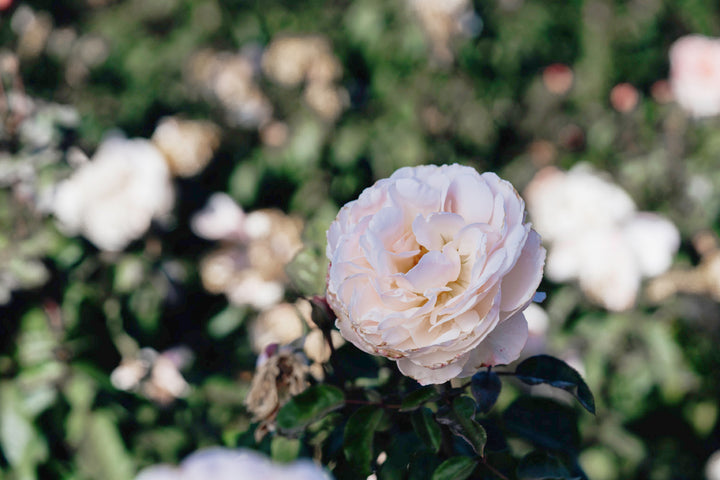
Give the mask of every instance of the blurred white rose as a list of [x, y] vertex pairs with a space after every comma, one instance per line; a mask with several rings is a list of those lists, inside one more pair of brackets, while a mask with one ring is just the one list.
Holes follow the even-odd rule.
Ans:
[[214, 447], [196, 451], [188, 457], [176, 468], [165, 465], [152, 466], [141, 471], [134, 480], [237, 480], [245, 479], [280, 480], [331, 480], [331, 476], [324, 470], [309, 460], [300, 460], [286, 464], [280, 464], [274, 463], [262, 454], [248, 449], [232, 449], [220, 447]]
[[80, 166], [71, 177], [58, 185], [54, 199], [53, 210], [61, 229], [68, 235], [82, 234], [103, 251], [121, 251], [132, 241], [142, 236], [148, 229], [153, 219], [167, 215], [173, 206], [174, 196], [168, 167], [162, 154], [151, 142], [141, 139], [112, 138], [102, 143], [91, 161]]
[[673, 94], [680, 106], [687, 110], [695, 117], [704, 117], [717, 115], [720, 111], [720, 39], [707, 37], [700, 35], [689, 35], [680, 38], [674, 42], [669, 51], [670, 65], [670, 81]]
[[336, 323], [344, 337], [364, 351], [397, 360], [400, 371], [424, 384], [444, 382], [453, 378], [471, 376], [482, 366], [510, 363], [518, 357], [527, 339], [527, 324], [522, 312], [531, 301], [540, 282], [545, 255], [538, 236], [525, 221], [524, 203], [511, 184], [490, 173], [480, 174], [473, 168], [457, 165], [403, 168], [364, 191], [358, 199], [344, 206], [329, 229], [327, 255], [331, 262], [328, 273], [327, 298], [338, 318]]
[[199, 212], [194, 215], [191, 220], [191, 228], [196, 235], [209, 240], [241, 240], [245, 238], [244, 227], [245, 214], [242, 208], [228, 195], [224, 193], [214, 193], [208, 200], [206, 206]]
[[676, 227], [668, 220], [656, 214], [636, 211], [636, 206], [627, 193], [584, 165], [579, 165], [566, 173], [552, 167], [541, 169], [525, 190], [529, 212], [537, 230], [551, 246], [545, 272], [552, 281], [561, 282], [577, 279], [584, 293], [592, 300], [610, 310], [621, 311], [633, 307], [643, 277], [653, 277], [667, 270], [679, 246], [680, 238]]

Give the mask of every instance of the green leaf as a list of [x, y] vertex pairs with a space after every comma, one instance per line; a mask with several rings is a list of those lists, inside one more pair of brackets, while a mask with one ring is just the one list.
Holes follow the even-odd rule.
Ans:
[[482, 413], [488, 413], [492, 407], [496, 402], [501, 391], [502, 385], [499, 377], [495, 372], [489, 371], [481, 371], [472, 376], [471, 383], [471, 392], [477, 404], [478, 410]]
[[303, 429], [309, 424], [336, 409], [341, 408], [344, 404], [344, 395], [342, 391], [335, 387], [327, 385], [316, 385], [310, 387], [286, 403], [279, 411], [276, 419], [279, 429], [290, 433], [299, 431]]
[[106, 410], [99, 410], [83, 417], [83, 433], [72, 446], [77, 449], [76, 460], [80, 470], [86, 478], [101, 478], [109, 480], [129, 480], [133, 478], [134, 466], [131, 458], [125, 449], [123, 441], [117, 426], [117, 418]]
[[439, 396], [437, 391], [434, 385], [429, 385], [420, 388], [407, 395], [401, 404], [400, 412], [405, 412], [414, 410], [429, 401], [434, 400]]
[[383, 411], [380, 407], [374, 406], [364, 406], [351, 415], [346, 425], [344, 432], [344, 450], [345, 456], [349, 463], [364, 477], [368, 476], [372, 472], [371, 463], [373, 459], [373, 442], [374, 434], [383, 416]]
[[460, 436], [468, 442], [479, 456], [484, 456], [484, 448], [487, 441], [487, 435], [484, 428], [474, 420], [475, 410], [475, 404], [473, 400], [466, 396], [458, 396], [453, 403], [453, 411], [461, 427], [461, 431], [457, 431], [453, 430], [454, 433]]
[[14, 383], [4, 382], [0, 384], [0, 449], [11, 466], [18, 470], [34, 471], [37, 465], [47, 459], [48, 453], [47, 446], [43, 437], [33, 424], [33, 418], [25, 408], [23, 395]]
[[441, 430], [431, 411], [427, 407], [422, 407], [411, 414], [411, 422], [417, 435], [436, 453], [439, 449], [441, 444], [442, 436]]
[[456, 456], [444, 461], [433, 473], [432, 480], [463, 480], [468, 478], [476, 468], [476, 461], [467, 456]]
[[579, 444], [579, 436], [577, 424], [577, 412], [550, 399], [535, 397], [519, 397], [503, 412], [503, 419], [507, 429], [529, 440], [538, 446], [549, 449], [565, 451], [571, 453], [577, 451]]
[[522, 458], [517, 467], [517, 476], [522, 480], [578, 480], [581, 478], [571, 475], [569, 471], [563, 463], [556, 457], [541, 451], [534, 451]]
[[567, 391], [577, 398], [583, 407], [591, 413], [595, 414], [595, 407], [594, 398], [589, 388], [578, 372], [561, 360], [548, 355], [538, 355], [529, 358], [519, 364], [515, 372], [518, 379], [527, 384], [534, 385], [544, 383]]
[[271, 445], [271, 456], [274, 461], [282, 463], [286, 463], [294, 461], [299, 455], [301, 444], [299, 439], [295, 438], [290, 438], [279, 435], [275, 435], [272, 440]]
[[220, 339], [225, 337], [237, 329], [242, 324], [246, 312], [244, 309], [232, 306], [230, 306], [211, 318], [207, 325], [208, 332], [214, 339]]

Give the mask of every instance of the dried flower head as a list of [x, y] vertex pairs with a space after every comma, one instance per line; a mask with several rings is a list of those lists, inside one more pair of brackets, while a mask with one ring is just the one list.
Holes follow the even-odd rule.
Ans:
[[296, 351], [291, 347], [279, 347], [276, 343], [267, 346], [264, 352], [258, 359], [256, 370], [245, 403], [246, 407], [253, 415], [252, 420], [260, 423], [255, 432], [256, 439], [258, 443], [266, 433], [275, 429], [275, 419], [278, 411], [289, 399], [305, 390], [309, 385], [307, 378], [309, 371], [307, 359], [302, 353]]

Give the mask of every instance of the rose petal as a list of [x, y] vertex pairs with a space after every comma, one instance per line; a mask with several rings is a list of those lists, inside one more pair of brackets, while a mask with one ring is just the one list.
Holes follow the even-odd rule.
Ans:
[[517, 359], [525, 345], [528, 335], [528, 327], [523, 312], [519, 312], [498, 325], [475, 349], [470, 352], [468, 360], [464, 367], [460, 376], [464, 377], [473, 375], [482, 367], [508, 364]]
[[436, 384], [444, 383], [458, 376], [463, 369], [462, 365], [458, 362], [450, 364], [444, 367], [433, 369], [427, 368], [417, 364], [405, 357], [397, 360], [397, 365], [400, 372], [407, 376], [411, 377], [418, 381], [421, 385]]

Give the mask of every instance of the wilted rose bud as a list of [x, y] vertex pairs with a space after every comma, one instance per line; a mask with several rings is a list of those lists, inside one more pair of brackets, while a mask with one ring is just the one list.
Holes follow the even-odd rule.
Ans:
[[279, 410], [289, 399], [305, 390], [309, 385], [307, 378], [309, 371], [307, 358], [301, 353], [297, 352], [292, 347], [278, 347], [277, 344], [267, 345], [265, 352], [258, 359], [258, 363], [245, 404], [247, 408], [253, 415], [252, 420], [260, 422], [255, 432], [256, 441], [260, 441], [266, 433], [275, 429], [275, 419]]

